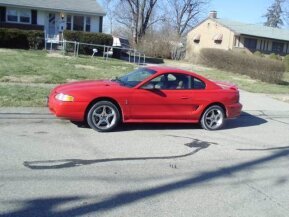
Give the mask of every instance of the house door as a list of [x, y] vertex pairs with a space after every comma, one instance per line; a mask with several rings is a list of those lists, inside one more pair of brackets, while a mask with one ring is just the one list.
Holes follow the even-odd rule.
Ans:
[[55, 32], [56, 26], [55, 13], [49, 13], [49, 25], [48, 34], [51, 35], [55, 35], [56, 31]]

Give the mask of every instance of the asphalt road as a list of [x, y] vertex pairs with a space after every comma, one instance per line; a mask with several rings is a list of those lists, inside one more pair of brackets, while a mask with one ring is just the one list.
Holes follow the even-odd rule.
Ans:
[[126, 125], [121, 127], [119, 131], [110, 133], [99, 133], [87, 128], [81, 128], [65, 120], [58, 120], [48, 113], [48, 109], [38, 108], [0, 108], [0, 217], [20, 217], [65, 216], [69, 217], [80, 216], [147, 216], [244, 217], [289, 217], [289, 104], [274, 100], [262, 95], [241, 92], [241, 100], [244, 105], [244, 112], [239, 119], [227, 121], [224, 130], [209, 132], [201, 129], [196, 125]]

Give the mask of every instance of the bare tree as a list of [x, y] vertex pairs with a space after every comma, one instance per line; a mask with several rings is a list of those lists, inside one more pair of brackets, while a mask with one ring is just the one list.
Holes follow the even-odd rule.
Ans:
[[168, 4], [167, 9], [170, 12], [168, 13], [170, 17], [167, 19], [170, 19], [173, 26], [179, 36], [182, 36], [187, 33], [188, 29], [193, 27], [193, 26], [197, 24], [205, 8], [208, 4], [209, 0], [167, 0]]
[[116, 11], [116, 21], [124, 25], [128, 28], [131, 29], [132, 33], [133, 34], [136, 45], [145, 34], [148, 28], [153, 24], [157, 22], [162, 19], [161, 16], [157, 16], [153, 21], [152, 19], [152, 15], [154, 10], [155, 10], [158, 0], [117, 0], [119, 1], [119, 5]]

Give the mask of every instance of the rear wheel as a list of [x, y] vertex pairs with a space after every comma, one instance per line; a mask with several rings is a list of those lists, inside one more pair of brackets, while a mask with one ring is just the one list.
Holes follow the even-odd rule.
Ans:
[[90, 109], [87, 115], [87, 122], [90, 127], [95, 130], [101, 132], [105, 132], [112, 131], [118, 124], [120, 120], [120, 113], [118, 109], [112, 102], [106, 101], [102, 101], [95, 103]]
[[217, 105], [213, 105], [206, 109], [201, 119], [201, 125], [203, 129], [210, 130], [216, 130], [220, 129], [223, 125], [224, 124], [225, 116], [223, 108]]

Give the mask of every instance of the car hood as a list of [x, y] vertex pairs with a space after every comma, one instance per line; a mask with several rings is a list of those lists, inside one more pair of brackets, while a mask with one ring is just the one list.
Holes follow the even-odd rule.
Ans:
[[91, 80], [87, 81], [81, 81], [64, 84], [58, 86], [53, 90], [58, 93], [63, 92], [78, 90], [83, 89], [81, 90], [85, 90], [93, 88], [93, 89], [98, 88], [111, 87], [116, 86], [120, 86], [119, 83], [109, 80]]

